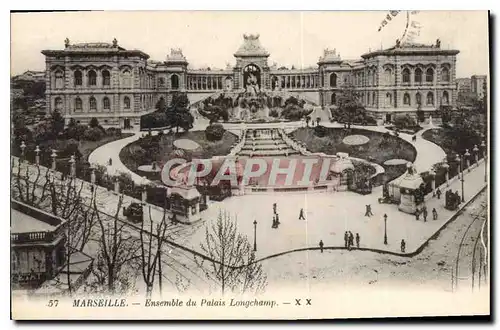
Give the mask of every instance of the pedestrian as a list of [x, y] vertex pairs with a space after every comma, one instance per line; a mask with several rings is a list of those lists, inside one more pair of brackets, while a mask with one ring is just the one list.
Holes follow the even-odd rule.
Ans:
[[94, 185], [91, 185], [90, 188], [91, 193], [95, 192], [94, 191]]
[[272, 220], [272, 227], [273, 229], [277, 228], [276, 218], [274, 214]]
[[366, 205], [366, 209], [365, 216], [369, 216], [367, 217], [373, 216], [373, 214], [371, 210], [371, 205], [369, 204], [370, 205]]
[[279, 214], [277, 213], [275, 214], [277, 226], [278, 225], [280, 224], [279, 218]]
[[420, 210], [419, 212], [418, 208], [415, 212], [416, 220], [419, 221]]
[[360, 238], [359, 233], [356, 233], [356, 239], [355, 237], [356, 241], [356, 245], [358, 249], [359, 248], [360, 242]]
[[402, 239], [401, 242], [401, 252], [404, 253], [405, 253], [405, 251], [406, 243], [404, 239]]
[[321, 252], [322, 254], [323, 252], [323, 248], [324, 244], [322, 240], [320, 240], [319, 245]]
[[427, 220], [428, 212], [426, 206], [424, 206], [423, 210], [423, 214], [424, 222], [428, 221]]
[[433, 220], [437, 220], [438, 216], [437, 212], [435, 208], [433, 208], [432, 212], [433, 216]]
[[349, 236], [347, 231], [345, 231], [344, 238], [345, 244], [345, 248], [349, 248], [348, 247]]
[[437, 187], [436, 194], [438, 199], [440, 199], [441, 195], [442, 194], [440, 189], [438, 188]]
[[273, 213], [276, 214], [277, 212], [277, 204], [275, 203], [273, 203]]
[[352, 232], [349, 231], [349, 246], [350, 248], [354, 246], [354, 237], [352, 233]]
[[112, 159], [110, 156], [109, 161], [110, 162], [108, 162], [111, 167], [112, 163]]
[[300, 210], [299, 216], [299, 220], [306, 220], [304, 216], [304, 211], [302, 207]]

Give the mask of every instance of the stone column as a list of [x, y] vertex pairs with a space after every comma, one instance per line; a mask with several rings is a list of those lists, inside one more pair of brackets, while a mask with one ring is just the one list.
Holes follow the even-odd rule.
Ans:
[[114, 187], [114, 191], [117, 195], [118, 193], [119, 195], [120, 189], [118, 178], [115, 178]]
[[[39, 166], [40, 158], [39, 154], [40, 152], [39, 146], [37, 145], [35, 149], [36, 156], [35, 157], [35, 162], [36, 166]], [[476, 160], [477, 158], [477, 152], [476, 154]], [[477, 159], [476, 162], [477, 164]]]
[[51, 168], [54, 172], [56, 169], [56, 159], [57, 155], [56, 150], [52, 150], [51, 159], [52, 157], [52, 166]]
[[75, 177], [76, 175], [76, 162], [75, 157], [76, 156], [72, 155], [69, 162], [70, 164], [70, 175], [71, 177]]

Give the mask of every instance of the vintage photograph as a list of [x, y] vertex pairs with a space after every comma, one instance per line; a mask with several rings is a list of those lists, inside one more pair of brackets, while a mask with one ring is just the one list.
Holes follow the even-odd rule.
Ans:
[[336, 319], [490, 314], [490, 122], [489, 13], [485, 11], [140, 11], [38, 12], [11, 13], [11, 65], [10, 246], [11, 314], [13, 319]]

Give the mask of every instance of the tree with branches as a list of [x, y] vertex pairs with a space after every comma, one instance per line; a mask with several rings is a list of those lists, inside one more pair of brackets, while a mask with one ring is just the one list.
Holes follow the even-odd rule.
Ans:
[[[138, 253], [140, 248], [138, 240], [125, 230], [125, 223], [119, 220], [119, 214], [123, 201], [123, 194], [118, 199], [116, 213], [112, 216], [108, 216], [100, 212], [96, 212], [97, 222], [100, 229], [98, 241], [99, 248], [92, 272], [95, 278], [95, 282], [90, 284], [95, 291], [104, 291], [110, 294], [123, 293], [130, 290], [132, 283], [130, 274], [132, 262], [139, 257]], [[97, 211], [97, 206], [96, 199], [94, 199], [94, 207]]]
[[248, 292], [259, 293], [264, 291], [267, 284], [267, 278], [262, 269], [262, 265], [257, 261], [247, 237], [238, 233], [236, 224], [227, 213], [221, 211], [212, 226], [206, 229], [205, 240], [200, 247], [207, 257], [201, 261], [196, 260], [200, 267], [205, 260], [208, 261], [214, 276], [208, 278], [214, 281], [220, 286], [222, 296], [228, 292], [244, 294]]
[[[158, 266], [159, 291], [161, 296], [162, 290], [162, 280], [163, 274], [162, 270], [161, 257], [162, 248], [165, 241], [165, 237], [169, 224], [167, 221], [166, 208], [163, 209], [163, 213], [161, 221], [154, 226], [151, 211], [151, 205], [148, 209], [149, 217], [149, 230], [147, 231], [143, 220], [140, 233], [141, 251], [141, 265], [143, 278], [146, 285], [146, 299], [152, 298], [151, 297]], [[156, 238], [156, 245], [154, 244]]]

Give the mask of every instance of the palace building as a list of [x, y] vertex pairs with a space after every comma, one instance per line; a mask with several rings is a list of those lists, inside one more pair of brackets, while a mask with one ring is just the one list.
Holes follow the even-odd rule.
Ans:
[[269, 66], [268, 59], [270, 55], [261, 44], [258, 35], [244, 35], [243, 45], [234, 53], [236, 65], [220, 70], [194, 70], [189, 68], [187, 60], [180, 49], [172, 49], [164, 61], [152, 61], [147, 54], [139, 50], [128, 50], [119, 46], [116, 39], [111, 43], [90, 43], [72, 44], [66, 38], [64, 50], [43, 50], [46, 60], [46, 97], [48, 112], [59, 109], [68, 121], [71, 117], [83, 124], [88, 123], [91, 117], [96, 117], [101, 124], [126, 128], [139, 124], [140, 116], [155, 111], [155, 103], [162, 97], [169, 102], [174, 92], [186, 92], [192, 104], [215, 94], [240, 92], [245, 89], [249, 75], [255, 77], [260, 90], [287, 95], [297, 95], [325, 109], [336, 106], [339, 94], [346, 85], [358, 91], [360, 101], [366, 109], [380, 119], [390, 120], [394, 114], [415, 112], [419, 108], [430, 115], [442, 105], [455, 107], [457, 95], [456, 74], [456, 56], [460, 51], [442, 49], [438, 39], [434, 45], [412, 44], [396, 42], [395, 46], [387, 49], [368, 52], [358, 60], [343, 60], [335, 50], [326, 49], [315, 67], [306, 69], [288, 69]]

